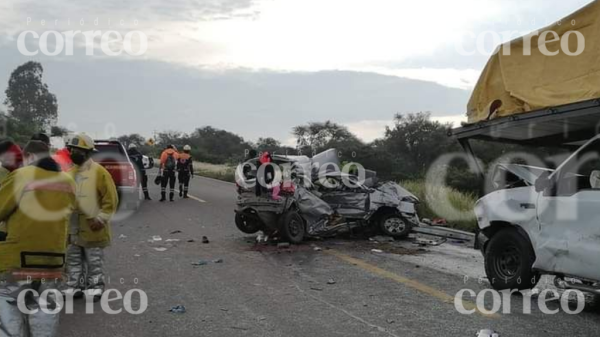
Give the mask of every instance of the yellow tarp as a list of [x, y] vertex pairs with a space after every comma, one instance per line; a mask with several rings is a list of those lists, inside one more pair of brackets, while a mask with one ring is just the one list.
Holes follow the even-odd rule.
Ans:
[[[507, 116], [538, 109], [582, 101], [600, 97], [600, 0], [597, 0], [553, 25], [540, 30], [538, 35], [531, 34], [529, 38], [523, 37], [510, 42], [510, 55], [505, 55], [503, 48], [492, 56], [478, 81], [468, 105], [468, 121], [472, 123], [492, 118]], [[570, 53], [576, 53], [578, 45], [577, 35], [571, 33], [565, 36], [570, 31], [580, 31], [586, 40], [583, 51], [579, 56], [568, 56], [561, 47], [561, 41], [567, 40]], [[539, 44], [544, 31], [555, 31], [561, 39], [553, 42], [556, 37], [552, 34], [547, 35], [545, 44]], [[544, 46], [550, 53], [559, 52], [556, 56], [547, 56], [542, 53]], [[497, 102], [493, 104], [498, 99], [503, 104], [498, 108]], [[530, 49], [530, 55], [525, 55], [526, 49]]]

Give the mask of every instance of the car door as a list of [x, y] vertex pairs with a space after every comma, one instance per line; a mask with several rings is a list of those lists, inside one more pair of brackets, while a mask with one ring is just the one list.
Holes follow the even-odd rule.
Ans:
[[339, 176], [327, 178], [328, 182], [320, 185], [324, 186], [320, 189], [321, 194], [321, 199], [328, 203], [332, 208], [342, 215], [351, 218], [363, 218], [368, 212], [370, 203], [369, 199], [370, 193], [368, 189], [362, 186], [356, 181], [348, 179], [342, 179]]
[[537, 206], [538, 218], [538, 233], [533, 238], [536, 254], [536, 262], [533, 267], [547, 271], [582, 277], [600, 281], [600, 191], [599, 186], [592, 186], [590, 177], [600, 170], [600, 143], [597, 139], [584, 146], [572, 156], [551, 176], [550, 186], [539, 194]]

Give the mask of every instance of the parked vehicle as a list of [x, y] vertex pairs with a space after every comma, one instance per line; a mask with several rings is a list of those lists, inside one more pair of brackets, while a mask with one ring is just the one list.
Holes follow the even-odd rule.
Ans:
[[120, 142], [116, 140], [96, 140], [95, 145], [97, 152], [93, 155], [93, 159], [107, 170], [111, 175], [116, 185], [119, 196], [119, 200], [120, 208], [133, 209], [139, 208], [143, 195], [139, 186], [140, 182], [137, 176], [136, 170], [128, 155], [126, 150]]
[[[273, 163], [287, 171], [288, 179], [282, 179], [278, 194], [273, 193], [273, 187], [264, 189], [255, 187], [257, 170], [249, 170], [250, 165], [258, 169], [258, 159], [253, 159], [239, 166], [237, 176], [240, 180], [237, 185], [238, 196], [235, 221], [237, 226], [242, 232], [250, 234], [263, 231], [271, 235], [278, 234], [291, 243], [301, 243], [305, 237], [328, 236], [356, 228], [374, 228], [387, 235], [397, 238], [404, 238], [410, 233], [413, 226], [418, 226], [419, 220], [416, 207], [419, 201], [415, 196], [394, 182], [374, 184], [373, 171], [367, 182], [370, 186], [360, 181], [357, 176], [340, 172], [337, 160], [336, 151], [331, 149], [310, 159], [306, 157], [273, 156]], [[331, 169], [320, 169], [328, 165]]]
[[475, 211], [480, 231], [477, 236], [476, 247], [480, 248], [485, 258], [485, 270], [491, 285], [496, 289], [528, 289], [534, 287], [542, 274], [555, 275], [555, 283], [558, 287], [600, 293], [600, 269], [597, 262], [600, 258], [600, 211], [600, 135], [596, 135], [595, 125], [600, 125], [600, 105], [594, 100], [497, 119], [453, 130], [452, 135], [456, 136], [468, 152], [472, 154], [469, 141], [473, 139], [492, 140], [498, 142], [549, 145], [577, 149], [555, 169], [518, 165], [503, 164], [496, 167], [491, 180], [495, 190], [477, 201]]

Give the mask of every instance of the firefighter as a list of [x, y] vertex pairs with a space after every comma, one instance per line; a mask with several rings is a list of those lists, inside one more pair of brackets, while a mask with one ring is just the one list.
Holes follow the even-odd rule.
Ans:
[[75, 182], [68, 174], [61, 172], [59, 165], [50, 156], [48, 146], [41, 141], [31, 141], [24, 147], [24, 155], [27, 166], [10, 173], [0, 188], [0, 220], [7, 222], [8, 234], [6, 242], [0, 242], [0, 336], [21, 336], [49, 337], [58, 335], [59, 311], [54, 315], [43, 309], [33, 313], [22, 313], [17, 304], [18, 296], [25, 290], [25, 305], [31, 309], [41, 304], [40, 298], [34, 296], [32, 290], [40, 294], [48, 295], [45, 300], [49, 310], [60, 309], [58, 287], [62, 278], [64, 268], [69, 217], [75, 206]]
[[160, 170], [159, 175], [162, 175], [161, 188], [161, 197], [160, 202], [164, 202], [166, 199], [166, 188], [168, 184], [170, 189], [169, 198], [170, 201], [174, 201], [174, 195], [176, 179], [176, 175], [175, 172], [177, 167], [177, 163], [179, 155], [174, 145], [169, 145], [162, 153], [160, 159]]
[[[101, 298], [105, 286], [104, 275], [104, 249], [111, 244], [111, 219], [116, 212], [118, 205], [118, 197], [115, 184], [109, 172], [90, 157], [95, 150], [94, 142], [88, 135], [80, 134], [71, 139], [67, 144], [74, 166], [69, 172], [74, 179], [77, 187], [77, 207], [71, 222], [68, 248], [67, 253], [67, 270], [68, 276], [66, 294], [70, 293], [75, 297], [79, 297], [85, 294], [93, 297], [96, 302]], [[88, 278], [82, 279], [85, 270]]]
[[151, 200], [148, 189], [148, 177], [144, 166], [142, 153], [138, 150], [136, 144], [131, 143], [128, 147], [128, 154], [131, 159], [136, 167], [140, 177], [141, 177], [141, 184], [145, 199], [146, 200]]
[[189, 186], [190, 178], [193, 178], [194, 171], [193, 170], [193, 160], [190, 154], [191, 148], [188, 144], [183, 147], [183, 153], [180, 154], [178, 159], [177, 166], [179, 185], [179, 196], [187, 199], [188, 197]]
[[[11, 140], [5, 140], [0, 143], [0, 186], [6, 177], [13, 171], [22, 166], [23, 161], [23, 157], [21, 148]], [[0, 222], [0, 241], [5, 241], [7, 233], [6, 230], [6, 225], [4, 222]]]

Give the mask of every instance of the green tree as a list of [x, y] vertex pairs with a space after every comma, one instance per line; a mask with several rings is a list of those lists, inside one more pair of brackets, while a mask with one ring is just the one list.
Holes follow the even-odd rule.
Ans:
[[143, 147], [145, 144], [145, 138], [142, 136], [138, 134], [131, 134], [129, 135], [125, 135], [118, 137], [119, 142], [121, 142], [126, 149], [128, 148], [130, 144], [134, 144], [139, 148]]
[[303, 154], [310, 155], [314, 153], [318, 153], [331, 148], [335, 148], [341, 152], [344, 159], [351, 160], [354, 154], [364, 149], [365, 145], [358, 137], [349, 131], [347, 127], [335, 123], [330, 121], [324, 122], [311, 122], [307, 124], [294, 127], [291, 133], [296, 137], [297, 147]]
[[37, 62], [30, 61], [14, 69], [9, 80], [8, 86], [5, 92], [6, 96], [4, 103], [8, 108], [8, 113], [16, 122], [34, 130], [44, 130], [56, 122], [58, 117], [58, 106], [56, 96], [50, 92], [47, 85], [43, 81], [43, 68], [41, 64]]

